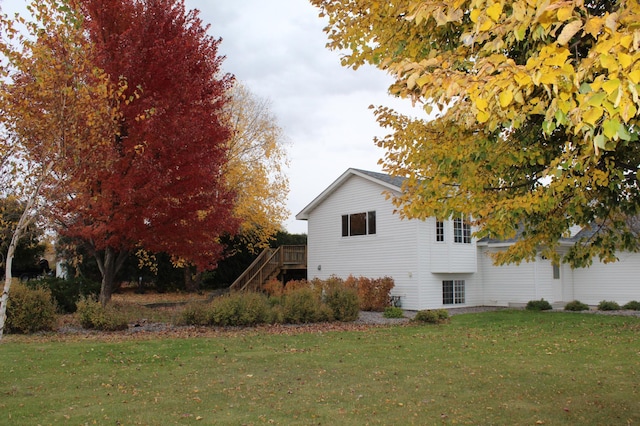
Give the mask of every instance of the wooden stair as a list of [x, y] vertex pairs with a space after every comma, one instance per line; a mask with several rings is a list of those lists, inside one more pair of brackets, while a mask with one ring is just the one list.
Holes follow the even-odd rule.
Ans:
[[268, 248], [264, 250], [260, 254], [254, 261], [232, 284], [229, 288], [232, 291], [257, 291], [269, 280], [279, 275], [282, 271], [290, 269], [307, 269], [307, 245], [288, 245], [275, 248]]

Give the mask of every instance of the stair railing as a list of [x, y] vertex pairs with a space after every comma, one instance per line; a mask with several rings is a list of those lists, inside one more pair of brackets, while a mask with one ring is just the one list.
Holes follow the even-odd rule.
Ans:
[[242, 291], [251, 289], [255, 289], [261, 285], [279, 266], [280, 256], [280, 248], [274, 249], [268, 248], [262, 251], [259, 256], [252, 263], [230, 286], [230, 290], [235, 291]]

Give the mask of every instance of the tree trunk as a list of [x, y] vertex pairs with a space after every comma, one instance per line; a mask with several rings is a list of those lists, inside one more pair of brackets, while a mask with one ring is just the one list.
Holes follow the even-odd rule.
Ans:
[[128, 255], [128, 251], [124, 250], [118, 252], [111, 247], [107, 247], [103, 253], [103, 259], [98, 252], [95, 256], [102, 276], [101, 289], [99, 297], [99, 300], [103, 307], [110, 301], [114, 290], [116, 276], [122, 266]]
[[45, 178], [46, 178], [53, 168], [54, 163], [49, 161], [42, 174], [40, 180], [27, 202], [14, 231], [7, 252], [5, 263], [5, 281], [2, 294], [0, 297], [0, 342], [3, 335], [6, 322], [6, 312], [10, 289], [12, 282], [12, 263], [17, 245], [24, 231], [34, 219], [36, 215], [35, 205]]
[[192, 266], [185, 266], [184, 270], [185, 290], [192, 293], [200, 291], [201, 274], [197, 272], [194, 275]]
[[5, 281], [2, 295], [0, 298], [0, 341], [2, 338], [6, 321], [6, 311], [12, 279], [11, 268], [16, 246], [20, 236], [18, 232], [19, 226], [14, 232], [7, 252], [5, 266]]

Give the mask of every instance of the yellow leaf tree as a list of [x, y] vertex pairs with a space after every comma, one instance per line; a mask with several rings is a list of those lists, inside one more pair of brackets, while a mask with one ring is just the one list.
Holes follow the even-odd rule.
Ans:
[[230, 93], [230, 100], [227, 110], [227, 115], [232, 131], [232, 135], [229, 141], [228, 158], [225, 174], [228, 185], [236, 194], [236, 202], [233, 214], [242, 221], [239, 234], [250, 250], [260, 249], [268, 246], [270, 239], [282, 228], [282, 224], [289, 214], [285, 204], [289, 188], [285, 170], [288, 163], [286, 153], [286, 138], [275, 117], [270, 110], [268, 101], [258, 97], [242, 84], [236, 83]]
[[635, 0], [474, 0], [432, 1], [310, 0], [327, 20], [328, 47], [343, 52], [342, 64], [353, 68], [370, 63], [396, 77], [389, 92], [423, 105], [427, 112], [437, 111], [436, 118], [429, 121], [407, 117], [380, 106], [376, 111], [379, 122], [391, 131], [390, 135], [375, 142], [387, 151], [381, 163], [387, 172], [407, 178], [402, 194], [393, 200], [403, 216], [418, 218], [467, 214], [476, 219], [478, 237], [517, 238], [517, 243], [496, 258], [497, 262], [516, 262], [533, 259], [538, 252], [559, 262], [558, 241], [577, 225], [591, 230], [563, 256], [572, 265], [589, 265], [595, 255], [605, 261], [614, 261], [617, 249], [638, 250], [638, 244], [627, 218], [639, 214], [638, 168], [640, 164], [638, 141], [638, 113], [640, 106], [640, 4]]
[[11, 196], [20, 201], [24, 207], [16, 224], [5, 257], [5, 282], [0, 302], [0, 339], [4, 328], [7, 302], [11, 285], [11, 266], [17, 244], [28, 226], [35, 220], [46, 218], [50, 203], [57, 199], [72, 197], [74, 193], [73, 183], [84, 180], [85, 162], [106, 162], [110, 138], [115, 134], [116, 112], [119, 89], [111, 87], [105, 75], [91, 65], [91, 48], [86, 42], [81, 24], [81, 16], [60, 0], [39, 0], [31, 3], [29, 10], [33, 17], [33, 21], [26, 21], [21, 17], [0, 16], [0, 52], [3, 66], [0, 87], [0, 126], [2, 130], [2, 182], [10, 182]]

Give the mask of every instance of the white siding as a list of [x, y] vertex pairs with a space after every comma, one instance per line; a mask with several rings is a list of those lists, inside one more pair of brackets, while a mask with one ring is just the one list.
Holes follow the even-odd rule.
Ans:
[[433, 230], [431, 239], [427, 243], [431, 246], [430, 255], [430, 270], [434, 273], [473, 273], [477, 271], [476, 241], [472, 239], [472, 243], [454, 243], [453, 220], [444, 221], [444, 242], [437, 242], [435, 234], [436, 220], [430, 217], [426, 222]]
[[617, 302], [622, 305], [632, 300], [640, 301], [640, 254], [623, 252], [618, 254], [619, 261], [606, 264], [596, 261], [589, 268], [578, 268], [573, 270], [573, 282], [569, 284], [574, 293], [568, 292], [569, 299], [564, 301], [578, 300], [591, 305], [595, 305], [604, 300]]
[[[402, 221], [393, 212], [393, 206], [382, 193], [383, 189], [380, 185], [357, 176], [351, 176], [321, 203], [309, 213], [308, 226], [308, 278], [327, 279], [333, 274], [344, 279], [350, 275], [374, 278], [388, 276], [394, 278], [395, 284], [392, 294], [400, 296], [405, 309], [419, 309], [418, 276], [418, 257], [417, 236], [419, 221]], [[376, 235], [341, 237], [341, 216], [360, 212], [376, 211]]]
[[549, 260], [539, 258], [534, 262], [523, 262], [518, 265], [512, 264], [500, 266], [495, 266], [489, 253], [495, 253], [499, 249], [491, 248], [483, 248], [478, 255], [480, 266], [479, 271], [482, 276], [484, 292], [484, 305], [491, 306], [504, 306], [525, 304], [531, 300], [545, 299], [551, 303], [559, 302], [563, 299], [562, 279], [553, 279], [553, 266]]
[[[465, 283], [465, 304], [445, 306], [509, 306], [543, 298], [552, 303], [564, 303], [576, 299], [593, 306], [603, 300], [612, 300], [622, 304], [632, 300], [640, 300], [640, 254], [621, 253], [619, 262], [609, 264], [595, 263], [590, 268], [572, 269], [567, 265], [560, 265], [560, 279], [553, 279], [553, 266], [549, 260], [538, 258], [536, 262], [524, 262], [518, 265], [494, 266], [490, 253], [497, 251], [497, 247], [477, 246], [474, 240], [472, 244], [454, 243], [453, 221], [444, 221], [445, 242], [436, 242], [435, 217], [424, 220], [402, 220], [394, 212], [393, 204], [383, 196], [384, 184], [352, 174], [341, 180], [317, 203], [311, 203], [310, 211], [304, 210], [308, 223], [308, 278], [327, 279], [333, 274], [344, 279], [350, 275], [374, 278], [388, 276], [394, 278], [395, 284], [392, 294], [401, 297], [403, 308], [416, 310], [442, 307], [442, 281], [464, 279]], [[368, 212], [376, 211], [376, 235], [342, 237], [342, 215]]]

